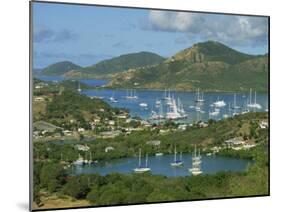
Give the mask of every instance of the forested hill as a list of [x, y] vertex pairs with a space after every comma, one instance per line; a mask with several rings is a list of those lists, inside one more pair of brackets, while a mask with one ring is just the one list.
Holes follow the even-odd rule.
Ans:
[[139, 52], [137, 53], [133, 53], [127, 54], [112, 58], [113, 59], [104, 60], [96, 64], [89, 66], [85, 67], [81, 67], [70, 62], [66, 61], [53, 64], [45, 68], [41, 73], [43, 75], [55, 75], [59, 76], [63, 75], [69, 78], [107, 78], [114, 74], [121, 72], [126, 71], [132, 68], [151, 66], [158, 64], [164, 61], [166, 59], [154, 53], [148, 52]]
[[210, 41], [195, 44], [191, 47], [183, 50], [159, 64], [154, 66], [138, 68], [121, 73], [115, 75], [110, 84], [111, 87], [136, 88], [145, 88], [160, 89], [169, 88], [179, 90], [193, 90], [200, 88], [209, 91], [243, 91], [252, 88], [258, 91], [267, 91], [268, 87], [268, 55], [250, 55], [239, 52], [218, 42]]

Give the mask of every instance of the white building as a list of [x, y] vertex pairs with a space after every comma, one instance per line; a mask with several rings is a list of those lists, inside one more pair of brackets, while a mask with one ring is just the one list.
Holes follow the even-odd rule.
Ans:
[[90, 148], [88, 147], [90, 146], [78, 144], [77, 143], [76, 148], [80, 151], [89, 151]]
[[259, 125], [261, 129], [265, 129], [268, 128], [268, 122], [264, 121], [261, 121], [259, 124]]
[[107, 152], [115, 150], [114, 149], [114, 147], [110, 146], [106, 147], [105, 150], [106, 154]]

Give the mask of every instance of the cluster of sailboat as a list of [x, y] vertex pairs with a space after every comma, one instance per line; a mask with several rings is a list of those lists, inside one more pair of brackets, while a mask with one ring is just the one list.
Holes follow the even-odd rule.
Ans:
[[[237, 97], [236, 93], [234, 94], [233, 99], [233, 103], [228, 103], [228, 113], [224, 113], [223, 116], [225, 118], [233, 116], [240, 114], [244, 114], [250, 112], [250, 108], [255, 111], [256, 109], [260, 109], [263, 107], [258, 103], [257, 102], [256, 93], [255, 91], [254, 97], [254, 101], [252, 101], [253, 97], [252, 90], [251, 88], [250, 91], [249, 96], [245, 102], [242, 106], [237, 105]], [[210, 105], [211, 109], [209, 111], [209, 116], [210, 118], [218, 116], [221, 112], [221, 109], [225, 107], [227, 104], [224, 100], [218, 97], [217, 100]], [[204, 113], [205, 111], [202, 110], [202, 105], [203, 107], [205, 100], [204, 101], [203, 91], [201, 94], [198, 88], [195, 101], [195, 106], [191, 106], [190, 108], [194, 108], [198, 112]], [[247, 96], [242, 96], [245, 97]]]
[[[160, 100], [156, 99], [155, 106], [155, 108], [158, 108], [158, 112], [152, 109], [150, 119], [154, 120], [165, 119], [175, 120], [182, 119], [186, 119], [188, 115], [187, 114], [179, 97], [177, 100], [171, 94], [170, 89], [167, 93], [167, 90], [165, 90], [162, 100]], [[166, 112], [164, 115], [163, 110], [163, 105], [166, 106]]]
[[[198, 155], [196, 151], [196, 147], [195, 145], [195, 150], [192, 156], [192, 167], [187, 170], [194, 176], [202, 174], [203, 172], [201, 168], [201, 164], [202, 162], [200, 154], [200, 149]], [[148, 156], [146, 153], [145, 161], [145, 165], [142, 164], [141, 149], [139, 149], [139, 154], [138, 165], [134, 170], [135, 173], [141, 173], [150, 172], [151, 170], [151, 169], [148, 165]], [[177, 156], [177, 151], [175, 146], [174, 153], [174, 160], [169, 164], [173, 167], [183, 167], [184, 163], [182, 159], [182, 152], [180, 152], [180, 155], [178, 159]], [[164, 154], [160, 153], [156, 153], [156, 156], [161, 156]]]
[[89, 155], [89, 159], [84, 159], [79, 153], [78, 159], [72, 163], [74, 164], [72, 165], [80, 166], [87, 165], [85, 164], [91, 165], [97, 163], [97, 161], [93, 161], [92, 158], [92, 154], [90, 151]]
[[[188, 114], [185, 109], [182, 103], [180, 98], [175, 98], [173, 94], [171, 94], [171, 90], [164, 89], [163, 96], [164, 97], [155, 99], [155, 104], [151, 106], [146, 102], [142, 101], [138, 103], [138, 104], [141, 109], [148, 110], [149, 105], [151, 109], [151, 112], [149, 116], [149, 120], [180, 120], [188, 118]], [[257, 94], [255, 90], [254, 95], [251, 88], [249, 95], [247, 99], [241, 106], [237, 105], [237, 96], [235, 93], [233, 97], [233, 102], [226, 103], [224, 100], [217, 97], [217, 100], [210, 104], [210, 108], [208, 112], [210, 118], [216, 117], [220, 115], [223, 110], [222, 118], [225, 118], [234, 116], [239, 114], [243, 114], [253, 111], [259, 110], [263, 107], [257, 102]], [[205, 104], [204, 93], [197, 89], [195, 96], [194, 105], [189, 106], [190, 109], [195, 109], [195, 111], [201, 113], [206, 113], [203, 109]], [[124, 98], [128, 100], [135, 100], [139, 99], [136, 90], [127, 90]], [[112, 103], [118, 103], [118, 100], [115, 98], [113, 90], [112, 96], [108, 100]], [[228, 105], [228, 113], [227, 109], [223, 109]], [[245, 98], [245, 95], [242, 96]], [[79, 88], [80, 91], [80, 85]]]
[[[192, 167], [187, 170], [192, 174], [190, 175], [199, 175], [203, 173], [201, 166], [202, 161], [201, 159], [200, 150], [199, 150], [197, 155], [196, 145], [195, 147], [195, 151], [192, 155]], [[148, 154], [145, 155], [145, 164], [142, 163], [142, 154], [141, 149], [139, 149], [138, 162], [138, 166], [132, 170], [136, 173], [143, 173], [151, 171], [151, 169], [148, 165]], [[72, 165], [78, 166], [91, 165], [98, 162], [92, 160], [92, 155], [90, 151], [89, 155], [89, 159], [84, 159], [79, 153], [78, 159], [72, 163], [74, 164]], [[183, 167], [184, 163], [182, 159], [182, 152], [179, 153], [179, 157], [178, 158], [178, 153], [175, 145], [174, 152], [174, 158], [172, 162], [171, 160], [170, 166], [173, 167]], [[161, 156], [164, 154], [160, 152], [159, 152], [154, 155], [156, 156]]]

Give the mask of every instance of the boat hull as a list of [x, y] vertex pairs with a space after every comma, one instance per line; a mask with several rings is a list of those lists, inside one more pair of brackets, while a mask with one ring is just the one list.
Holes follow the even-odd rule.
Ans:
[[149, 168], [135, 168], [134, 171], [136, 173], [142, 173], [151, 171], [151, 169]]

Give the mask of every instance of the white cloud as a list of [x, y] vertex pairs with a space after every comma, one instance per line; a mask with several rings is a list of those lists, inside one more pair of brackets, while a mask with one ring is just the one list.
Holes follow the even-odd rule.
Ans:
[[175, 12], [157, 11], [150, 11], [149, 14], [149, 19], [151, 24], [154, 29], [172, 31], [186, 31], [194, 22], [195, 17], [196, 19], [196, 15], [191, 13], [179, 12]]
[[263, 45], [267, 44], [268, 32], [268, 25], [267, 18], [262, 17], [246, 16], [231, 15], [215, 14], [209, 14], [185, 12], [159, 11], [150, 11], [148, 18], [148, 28], [154, 30], [163, 31], [178, 32], [182, 32], [189, 36], [195, 36], [200, 39], [209, 40], [215, 40], [226, 43], [232, 45]]

